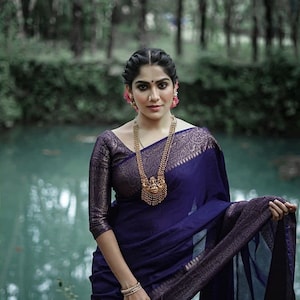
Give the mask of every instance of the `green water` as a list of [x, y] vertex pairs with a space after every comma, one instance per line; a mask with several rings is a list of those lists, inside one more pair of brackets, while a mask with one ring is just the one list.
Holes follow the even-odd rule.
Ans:
[[[105, 128], [64, 126], [65, 127], [23, 127], [0, 133], [0, 299], [10, 300], [45, 299], [79, 299], [89, 299], [90, 291], [89, 279], [92, 253], [95, 247], [95, 243], [88, 230], [88, 190], [88, 165], [94, 137]], [[293, 180], [282, 180], [274, 163], [279, 157], [289, 154], [300, 154], [300, 140], [233, 137], [215, 134], [225, 154], [228, 174], [233, 199], [248, 199], [258, 195], [273, 194], [285, 197], [292, 202], [299, 203], [300, 193], [300, 177]], [[300, 271], [298, 265], [296, 269], [295, 288], [298, 300], [300, 300]], [[298, 225], [298, 237], [297, 266], [300, 258], [299, 241], [300, 229]]]

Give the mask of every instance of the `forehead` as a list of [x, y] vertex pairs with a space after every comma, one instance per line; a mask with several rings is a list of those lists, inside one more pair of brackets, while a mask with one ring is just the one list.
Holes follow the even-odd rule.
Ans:
[[166, 78], [170, 79], [171, 78], [167, 75], [162, 67], [158, 65], [144, 65], [140, 67], [140, 71], [134, 81], [145, 81], [149, 82], [153, 81], [157, 81], [161, 79]]

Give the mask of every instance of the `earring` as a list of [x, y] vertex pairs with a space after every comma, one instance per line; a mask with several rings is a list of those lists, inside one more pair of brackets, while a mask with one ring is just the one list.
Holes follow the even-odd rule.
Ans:
[[126, 89], [124, 91], [123, 97], [126, 101], [127, 103], [131, 104], [131, 97]]
[[171, 106], [171, 108], [175, 108], [178, 104], [179, 102], [178, 93], [177, 90], [174, 94], [173, 99]]
[[177, 80], [174, 85], [174, 94], [171, 106], [170, 108], [174, 108], [178, 105], [179, 101], [178, 94], [179, 84]]
[[137, 112], [137, 106], [135, 101], [133, 97], [130, 102], [130, 104]]
[[138, 109], [134, 99], [132, 95], [131, 97], [127, 90], [125, 90], [123, 96], [127, 103], [131, 105], [135, 110], [136, 111], [138, 111]]

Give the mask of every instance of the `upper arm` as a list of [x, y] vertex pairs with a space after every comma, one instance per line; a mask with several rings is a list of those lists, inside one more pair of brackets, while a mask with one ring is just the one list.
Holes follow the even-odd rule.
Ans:
[[111, 203], [111, 160], [109, 147], [107, 145], [103, 136], [99, 136], [96, 142], [91, 156], [89, 170], [89, 224], [90, 230], [95, 239], [102, 233], [110, 229], [111, 229], [108, 220], [108, 214]]

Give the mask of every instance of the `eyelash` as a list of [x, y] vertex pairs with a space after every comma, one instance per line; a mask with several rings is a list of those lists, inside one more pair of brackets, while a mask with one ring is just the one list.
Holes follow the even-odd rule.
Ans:
[[[148, 86], [149, 85], [143, 84], [140, 85], [136, 87], [141, 91], [143, 91], [147, 90]], [[162, 82], [158, 84], [158, 88], [161, 89], [165, 89], [168, 85], [168, 83], [164, 82]]]

